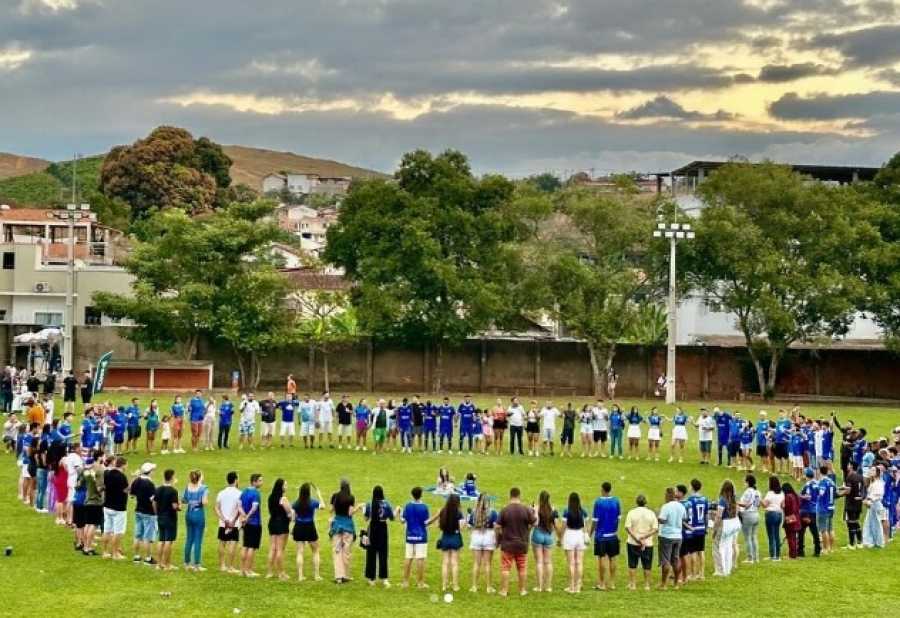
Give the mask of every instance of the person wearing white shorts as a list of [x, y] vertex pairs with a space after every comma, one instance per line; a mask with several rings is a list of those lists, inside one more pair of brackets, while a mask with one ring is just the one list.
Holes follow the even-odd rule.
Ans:
[[293, 438], [296, 434], [296, 425], [292, 422], [286, 422], [282, 421], [280, 428], [280, 437], [284, 437], [287, 436]]
[[569, 529], [564, 532], [563, 539], [563, 547], [564, 551], [586, 551], [586, 543], [584, 530], [577, 530]]
[[271, 438], [275, 436], [275, 432], [276, 422], [261, 422], [261, 438]]
[[127, 512], [123, 511], [117, 511], [107, 508], [103, 508], [104, 520], [104, 533], [115, 535], [124, 535], [126, 530], [127, 516]]
[[316, 419], [318, 424], [319, 444], [320, 449], [323, 445], [324, 438], [327, 434], [329, 448], [334, 448], [332, 443], [333, 425], [333, 419], [335, 407], [334, 403], [331, 399], [328, 390], [322, 393], [322, 399], [316, 404]]
[[472, 530], [470, 537], [470, 547], [472, 551], [494, 551], [496, 548], [496, 537], [493, 530]]
[[560, 415], [559, 410], [548, 400], [545, 406], [541, 411], [539, 415], [541, 420], [541, 437], [542, 441], [541, 454], [546, 454], [547, 447], [549, 446], [549, 452], [550, 456], [554, 456], [554, 444], [556, 424], [556, 420]]
[[405, 543], [405, 560], [425, 560], [427, 557], [427, 550], [428, 546], [427, 543], [418, 543], [414, 544], [410, 543]]

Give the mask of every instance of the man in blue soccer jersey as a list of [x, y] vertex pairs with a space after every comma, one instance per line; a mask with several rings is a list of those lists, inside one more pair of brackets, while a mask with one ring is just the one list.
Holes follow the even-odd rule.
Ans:
[[437, 424], [438, 422], [436, 408], [428, 399], [422, 407], [423, 421], [423, 427], [424, 437], [422, 451], [424, 453], [428, 451], [430, 441], [432, 454], [437, 451]]
[[691, 523], [690, 552], [692, 558], [688, 561], [692, 569], [687, 576], [688, 581], [705, 579], [705, 543], [707, 532], [707, 524], [710, 505], [708, 499], [701, 494], [702, 482], [695, 478], [690, 481], [691, 491], [687, 501], [690, 507], [689, 516]]
[[401, 452], [412, 453], [412, 434], [413, 428], [412, 407], [409, 403], [407, 398], [404, 397], [401, 404], [397, 410], [397, 423], [401, 444]]
[[828, 475], [828, 466], [822, 465], [816, 470], [817, 494], [817, 506], [816, 517], [819, 534], [821, 538], [822, 553], [832, 553], [834, 548], [834, 542], [833, 519], [837, 494], [837, 489], [835, 484]]
[[723, 450], [727, 451], [732, 417], [727, 411], [723, 411], [716, 407], [713, 412], [713, 417], [716, 423], [717, 435], [718, 466], [723, 466]]
[[439, 443], [438, 454], [443, 452], [445, 438], [447, 442], [447, 448], [448, 454], [452, 454], [452, 446], [454, 423], [456, 412], [453, 406], [451, 405], [448, 397], [444, 397], [442, 405], [438, 406], [437, 413], [439, 421]]
[[[616, 559], [620, 552], [620, 542], [618, 536], [618, 528], [621, 517], [621, 506], [618, 498], [611, 495], [612, 485], [608, 482], [603, 482], [601, 486], [601, 496], [595, 501], [592, 514], [591, 535], [594, 541], [594, 554], [598, 562], [598, 583], [594, 590], [615, 589]], [[609, 578], [605, 578], [608, 572]]]
[[805, 471], [805, 482], [800, 491], [801, 507], [800, 505], [801, 528], [799, 535], [798, 550], [798, 557], [805, 557], [805, 543], [807, 529], [811, 534], [814, 546], [814, 557], [820, 557], [821, 547], [819, 531], [817, 526], [818, 484], [814, 478], [815, 474], [814, 469], [808, 468]]
[[199, 446], [199, 441], [202, 429], [205, 413], [206, 404], [203, 399], [201, 390], [196, 389], [193, 397], [189, 400], [187, 412], [190, 424], [191, 432], [191, 442], [193, 451], [197, 453]]
[[[777, 464], [777, 474], [788, 474], [788, 468], [790, 433], [792, 423], [785, 410], [781, 409], [779, 412], [779, 418], [775, 421], [774, 442], [774, 456]], [[774, 469], [770, 472], [776, 473]]]
[[475, 413], [475, 406], [471, 401], [470, 395], [466, 394], [463, 402], [458, 406], [459, 424], [459, 453], [462, 454], [464, 438], [468, 438], [468, 451], [471, 456], [473, 453], [473, 444]]
[[289, 394], [285, 400], [278, 403], [278, 407], [281, 411], [280, 440], [281, 449], [285, 447], [285, 437], [287, 436], [290, 449], [294, 447], [294, 438], [296, 433], [295, 416], [295, 411], [297, 407], [296, 394]]
[[767, 473], [771, 464], [770, 459], [771, 450], [769, 446], [771, 435], [769, 428], [769, 422], [767, 418], [767, 414], [765, 410], [759, 411], [759, 418], [755, 426], [756, 451], [757, 459], [761, 464], [762, 468], [762, 473]]
[[729, 467], [737, 467], [740, 465], [741, 453], [741, 448], [740, 444], [741, 436], [741, 431], [743, 424], [743, 420], [739, 411], [735, 411], [729, 424], [727, 463]]

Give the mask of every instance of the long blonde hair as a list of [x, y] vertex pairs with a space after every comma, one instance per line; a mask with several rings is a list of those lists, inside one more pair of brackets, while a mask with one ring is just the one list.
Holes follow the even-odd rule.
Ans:
[[487, 527], [490, 517], [491, 506], [490, 499], [486, 493], [482, 493], [478, 497], [473, 517], [473, 528], [479, 530], [483, 530]]

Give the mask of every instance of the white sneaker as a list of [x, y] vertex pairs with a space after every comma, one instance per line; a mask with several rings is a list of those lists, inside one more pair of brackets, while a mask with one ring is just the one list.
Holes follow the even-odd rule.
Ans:
[[673, 456], [672, 458], [671, 456], [668, 460], [669, 463], [672, 463], [674, 460]]
[[354, 449], [357, 451], [361, 450], [360, 449], [360, 447], [358, 446]]
[[533, 456], [533, 451], [529, 450], [528, 456], [531, 456], [529, 457]]
[[162, 455], [166, 455], [170, 453], [169, 452], [168, 450], [162, 450], [161, 453]]
[[342, 450], [343, 449], [342, 445], [338, 445], [338, 450]]
[[454, 454], [453, 453], [452, 449], [448, 449], [447, 453], [450, 455]]
[[362, 448], [363, 451], [366, 451], [367, 449], [366, 445], [365, 447], [364, 445]]

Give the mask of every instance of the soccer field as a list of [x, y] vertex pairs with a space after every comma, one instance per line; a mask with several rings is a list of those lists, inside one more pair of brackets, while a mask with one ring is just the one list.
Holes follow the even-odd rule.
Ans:
[[[499, 498], [494, 508], [504, 506], [510, 486], [519, 486], [528, 505], [545, 488], [561, 513], [569, 493], [577, 490], [589, 511], [603, 481], [611, 482], [625, 512], [633, 506], [635, 494], [645, 493], [654, 511], [662, 504], [664, 487], [701, 479], [706, 497], [715, 498], [722, 480], [730, 477], [740, 489], [744, 472], [699, 464], [697, 434], [692, 428], [685, 464], [667, 463], [670, 424], [666, 423], [659, 462], [581, 458], [577, 432], [574, 458], [429, 454], [391, 452], [375, 457], [370, 451], [283, 449], [238, 451], [235, 425], [230, 451], [152, 457], [159, 466], [152, 479], [161, 484], [163, 469], [175, 468], [180, 490], [187, 484], [189, 469], [201, 468], [211, 492], [203, 551], [204, 573], [158, 571], [148, 566], [84, 556], [72, 550], [72, 532], [54, 524], [53, 515], [39, 515], [16, 500], [16, 469], [12, 455], [3, 456], [0, 468], [0, 545], [13, 549], [11, 557], [0, 557], [0, 565], [9, 583], [0, 593], [4, 615], [19, 616], [50, 605], [72, 617], [103, 614], [119, 617], [176, 615], [187, 616], [242, 616], [304, 615], [327, 612], [345, 616], [435, 616], [476, 614], [664, 616], [698, 614], [721, 616], [748, 613], [758, 616], [836, 616], [846, 608], [876, 612], [895, 602], [896, 542], [881, 550], [835, 551], [833, 555], [790, 561], [785, 556], [781, 563], [740, 564], [730, 578], [712, 578], [712, 556], [707, 542], [707, 580], [666, 592], [628, 591], [623, 527], [619, 529], [624, 551], [619, 558], [616, 591], [595, 592], [596, 558], [586, 552], [584, 590], [579, 596], [564, 593], [567, 581], [564, 551], [554, 547], [554, 593], [529, 593], [528, 597], [487, 595], [481, 582], [478, 594], [470, 593], [472, 561], [467, 543], [461, 554], [460, 590], [448, 604], [441, 593], [440, 552], [434, 548], [438, 530], [430, 528], [426, 577], [430, 590], [399, 589], [403, 558], [404, 526], [392, 523], [389, 564], [392, 588], [368, 587], [363, 577], [364, 551], [354, 548], [351, 584], [339, 586], [331, 582], [332, 565], [327, 533], [327, 511], [318, 513], [317, 524], [322, 543], [322, 582], [296, 582], [294, 543], [289, 539], [285, 558], [291, 581], [247, 579], [217, 571], [214, 500], [229, 470], [236, 470], [245, 487], [252, 472], [263, 473], [263, 503], [277, 477], [286, 479], [292, 502], [301, 483], [309, 480], [320, 487], [326, 501], [344, 475], [350, 479], [358, 504], [369, 500], [373, 485], [383, 485], [387, 500], [395, 507], [407, 503], [411, 486], [434, 486], [439, 466], [447, 466], [458, 483], [471, 471], [477, 475], [479, 489]], [[837, 408], [840, 421], [852, 419], [873, 438], [886, 435], [900, 422], [900, 409]], [[180, 567], [185, 533], [182, 517], [172, 562]], [[838, 502], [836, 518], [837, 548], [846, 544], [846, 529], [840, 521], [842, 502]], [[264, 535], [255, 570], [264, 573], [269, 539]], [[804, 415], [826, 417], [831, 408], [803, 406]], [[427, 494], [425, 501], [434, 513], [444, 500]], [[130, 513], [124, 544], [128, 553], [134, 528]], [[149, 458], [129, 455], [128, 473]], [[755, 419], [756, 405], [738, 405], [746, 417]], [[499, 587], [499, 554], [494, 553], [494, 587]], [[701, 404], [688, 403], [684, 410], [695, 417]], [[761, 556], [766, 556], [765, 532], [759, 529]], [[476, 403], [487, 407], [493, 396], [475, 397]], [[534, 582], [534, 564], [529, 560], [529, 592]], [[160, 409], [167, 411], [171, 398], [160, 396]], [[365, 528], [360, 513], [357, 517], [357, 529]], [[127, 397], [118, 394], [112, 399], [123, 404]], [[761, 489], [768, 479], [757, 472]], [[311, 561], [307, 555], [307, 578], [311, 575]], [[660, 579], [654, 563], [653, 585]], [[579, 399], [572, 402], [577, 408], [588, 400]], [[636, 401], [643, 411], [649, 402]]]

